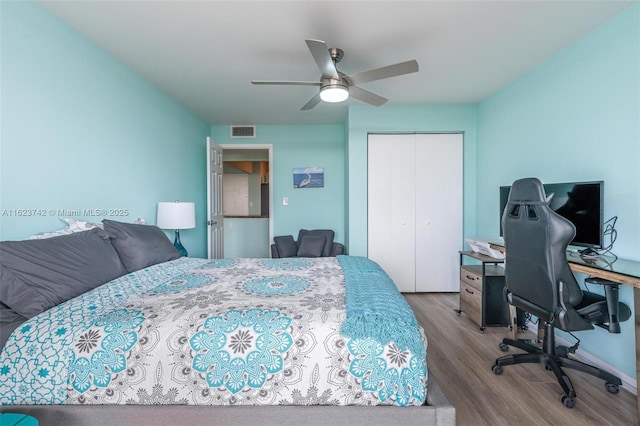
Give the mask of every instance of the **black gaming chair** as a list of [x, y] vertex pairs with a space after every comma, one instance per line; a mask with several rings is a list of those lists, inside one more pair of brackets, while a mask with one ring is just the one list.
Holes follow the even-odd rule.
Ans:
[[569, 267], [566, 256], [566, 248], [575, 235], [575, 228], [572, 223], [550, 209], [546, 199], [542, 183], [537, 178], [524, 178], [513, 183], [502, 218], [506, 257], [505, 262], [505, 272], [506, 278], [505, 295], [508, 303], [534, 315], [544, 324], [544, 335], [542, 348], [515, 339], [504, 339], [500, 346], [501, 350], [506, 351], [510, 345], [528, 352], [498, 358], [493, 366], [493, 372], [498, 375], [502, 374], [503, 366], [522, 363], [542, 363], [547, 370], [552, 370], [564, 391], [561, 400], [564, 406], [571, 408], [575, 405], [575, 393], [572, 383], [561, 367], [574, 369], [605, 380], [607, 392], [618, 393], [621, 380], [608, 372], [567, 357], [569, 352], [575, 352], [575, 347], [556, 346], [554, 327], [568, 332], [594, 329], [593, 324], [603, 326], [611, 332], [620, 332], [619, 322], [627, 320], [631, 314], [629, 307], [618, 302], [617, 284], [606, 281], [595, 281], [605, 285], [606, 297], [584, 291], [579, 286]]

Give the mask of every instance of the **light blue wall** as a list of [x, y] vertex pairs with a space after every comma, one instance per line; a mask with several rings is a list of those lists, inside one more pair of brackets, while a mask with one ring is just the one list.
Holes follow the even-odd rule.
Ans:
[[475, 203], [474, 185], [476, 172], [475, 158], [476, 144], [476, 112], [475, 105], [426, 105], [422, 106], [385, 106], [376, 108], [368, 106], [353, 106], [349, 108], [348, 121], [348, 179], [347, 183], [348, 199], [348, 227], [349, 233], [348, 246], [351, 255], [367, 256], [367, 133], [396, 132], [464, 132], [463, 148], [464, 152], [464, 233], [475, 233], [475, 219], [473, 215]]
[[[345, 234], [344, 185], [345, 177], [344, 160], [345, 148], [344, 125], [324, 125], [256, 126], [256, 138], [246, 139], [230, 139], [229, 125], [213, 125], [210, 133], [217, 144], [271, 144], [273, 148], [273, 162], [270, 166], [272, 171], [273, 201], [273, 235], [292, 235], [296, 238], [300, 228], [311, 229], [325, 228], [335, 230], [335, 241], [344, 242]], [[321, 188], [309, 188], [305, 189], [293, 188], [293, 167], [319, 166], [324, 168], [325, 187]], [[283, 197], [289, 197], [289, 206], [282, 206]]]
[[[366, 148], [368, 132], [464, 132], [464, 235], [493, 235], [498, 233], [498, 188], [521, 176], [536, 175], [547, 181], [605, 179], [605, 213], [619, 217], [615, 251], [619, 256], [640, 260], [640, 82], [640, 6], [635, 6], [493, 96], [477, 105], [351, 106], [344, 126], [258, 126], [256, 139], [229, 139], [229, 126], [210, 126], [33, 2], [2, 2], [0, 193], [0, 209], [86, 209], [121, 208], [130, 210], [125, 222], [142, 216], [155, 223], [156, 202], [178, 199], [196, 202], [198, 229], [182, 231], [182, 240], [192, 256], [206, 256], [206, 190], [205, 137], [210, 133], [218, 143], [273, 143], [274, 235], [297, 234], [298, 228], [331, 228], [352, 255], [367, 255], [367, 171]], [[635, 362], [633, 321], [625, 322], [620, 337], [600, 331], [580, 333], [583, 348], [635, 377]], [[41, 217], [17, 217], [0, 215], [0, 239], [21, 239], [33, 233], [62, 227], [56, 215]], [[325, 188], [293, 189], [292, 169], [305, 166], [325, 167]], [[632, 305], [632, 289], [623, 285], [621, 299]], [[281, 205], [284, 196], [289, 197], [289, 206]]]
[[224, 258], [270, 258], [270, 242], [268, 237], [269, 227], [269, 219], [265, 218], [224, 218]]
[[[477, 192], [477, 228], [492, 236], [499, 233], [498, 187], [521, 177], [537, 176], [544, 182], [605, 180], [605, 217], [618, 216], [618, 237], [613, 250], [619, 257], [640, 260], [640, 6], [636, 5], [478, 105]], [[576, 333], [582, 341], [581, 347], [635, 378], [634, 321], [622, 323], [622, 335], [612, 335], [603, 330]], [[620, 295], [622, 301], [633, 307], [632, 287], [622, 285]]]
[[[193, 256], [206, 256], [206, 229], [203, 225], [206, 213], [206, 137], [209, 132], [209, 124], [200, 119], [55, 17], [33, 2], [2, 2], [2, 47], [1, 52], [2, 74], [0, 209], [44, 209], [46, 217], [0, 216], [0, 240], [21, 239], [37, 232], [62, 228], [63, 223], [58, 219], [57, 210], [110, 209], [128, 209], [129, 215], [108, 218], [130, 222], [141, 216], [155, 224], [157, 202], [179, 199], [196, 203], [198, 228], [181, 232], [182, 242]], [[84, 216], [86, 220], [101, 221], [101, 217]]]

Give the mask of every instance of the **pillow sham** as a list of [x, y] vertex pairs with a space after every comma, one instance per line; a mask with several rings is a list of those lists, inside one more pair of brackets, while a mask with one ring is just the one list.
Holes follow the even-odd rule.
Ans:
[[0, 302], [0, 351], [1, 351], [12, 332], [20, 325], [26, 321], [28, 319], [18, 314], [6, 305]]
[[120, 222], [104, 219], [102, 222], [106, 231], [116, 236], [112, 242], [123, 264], [128, 272], [132, 272], [160, 263], [180, 258], [180, 254], [163, 231], [156, 226], [150, 225], [143, 225]]
[[297, 257], [321, 257], [323, 253], [323, 249], [325, 245], [326, 240], [326, 236], [319, 236], [305, 235], [299, 242], [299, 247], [297, 253]]
[[111, 235], [101, 229], [93, 229], [88, 231], [44, 239], [0, 242], [0, 301], [21, 316], [29, 318], [127, 273], [111, 242]]
[[274, 242], [280, 258], [293, 257], [297, 256], [298, 247], [297, 249], [296, 243], [291, 235], [285, 236], [278, 236], [274, 237]]
[[21, 321], [23, 322], [29, 319], [19, 314], [12, 309], [8, 306], [0, 302], [0, 330], [2, 330], [2, 326], [13, 323], [17, 321]]

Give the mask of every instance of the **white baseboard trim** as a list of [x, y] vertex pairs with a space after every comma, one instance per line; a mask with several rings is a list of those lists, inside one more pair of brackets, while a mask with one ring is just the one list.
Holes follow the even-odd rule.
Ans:
[[[619, 377], [623, 383], [622, 386], [635, 395], [637, 395], [637, 378], [631, 377], [597, 357], [586, 351], [580, 348], [571, 356], [580, 361], [606, 370]], [[571, 346], [574, 344], [561, 337], [556, 335], [556, 344], [561, 345]], [[537, 324], [533, 324], [529, 322], [527, 326], [530, 331], [537, 335]]]

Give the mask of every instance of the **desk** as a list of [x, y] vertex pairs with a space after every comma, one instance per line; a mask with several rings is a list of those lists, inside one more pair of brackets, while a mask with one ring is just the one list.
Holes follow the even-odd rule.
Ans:
[[[586, 260], [581, 258], [577, 252], [567, 252], [567, 260], [572, 271], [582, 273], [635, 287], [636, 289], [640, 288], [640, 262], [626, 259], [616, 259], [604, 256], [596, 260]], [[491, 247], [502, 252], [505, 251], [503, 243], [492, 241], [488, 241]]]
[[[486, 327], [500, 326], [505, 327], [510, 325], [509, 308], [503, 296], [503, 291], [505, 283], [504, 269], [497, 265], [505, 261], [501, 259], [496, 259], [470, 251], [459, 251], [460, 257], [460, 280], [459, 307], [456, 311], [459, 315], [463, 312], [471, 318], [480, 328], [480, 332], [484, 332]], [[464, 257], [474, 258], [482, 265], [464, 265]]]
[[[637, 386], [640, 387], [640, 262], [626, 259], [615, 259], [604, 256], [596, 260], [586, 260], [581, 258], [577, 252], [567, 252], [567, 258], [571, 270], [577, 272], [627, 285], [634, 287], [635, 330], [636, 352], [636, 368]], [[489, 241], [490, 246], [495, 249], [504, 252], [504, 246], [502, 242]], [[640, 391], [638, 391], [638, 422], [640, 425]]]

